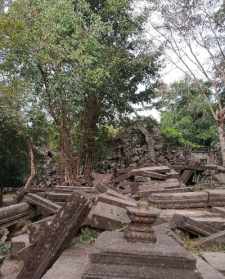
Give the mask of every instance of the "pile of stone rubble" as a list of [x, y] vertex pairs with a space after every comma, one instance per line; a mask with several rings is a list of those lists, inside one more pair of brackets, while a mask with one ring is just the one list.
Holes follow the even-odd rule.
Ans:
[[[20, 201], [9, 206], [0, 208], [0, 228], [9, 230], [8, 239], [11, 245], [11, 255], [24, 261], [24, 266], [17, 278], [30, 279], [28, 278], [39, 279], [51, 267], [71, 240], [78, 235], [81, 227], [90, 227], [100, 231], [111, 231], [111, 233], [105, 233], [98, 239], [96, 252], [90, 256], [90, 264], [83, 278], [121, 278], [128, 272], [128, 278], [144, 278], [148, 279], [169, 278], [206, 278], [199, 271], [206, 262], [201, 259], [196, 259], [182, 247], [180, 240], [176, 241], [180, 234], [174, 234], [180, 231], [194, 238], [194, 246], [200, 248], [225, 245], [225, 188], [205, 189], [201, 191], [193, 191], [193, 187], [186, 186], [179, 171], [167, 166], [144, 166], [139, 168], [135, 167], [116, 171], [112, 178], [106, 182], [95, 184], [92, 188], [84, 185], [66, 186], [56, 186], [43, 189], [34, 188], [20, 196]], [[146, 273], [141, 277], [141, 266], [138, 264], [139, 260]], [[184, 269], [187, 277], [181, 277]], [[149, 257], [149, 262], [144, 261], [144, 257]], [[143, 243], [144, 239], [148, 242], [147, 246]], [[168, 252], [162, 250], [167, 246]], [[154, 222], [158, 225], [152, 228]]]

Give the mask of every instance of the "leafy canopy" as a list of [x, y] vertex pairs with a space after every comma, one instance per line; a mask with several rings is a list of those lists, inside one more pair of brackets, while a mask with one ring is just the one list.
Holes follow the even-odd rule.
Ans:
[[[216, 141], [216, 126], [205, 97], [199, 92], [199, 85], [194, 82], [185, 80], [173, 83], [164, 97], [164, 102], [161, 121], [161, 128], [162, 132], [173, 144], [186, 145], [194, 147], [207, 146], [212, 146]], [[207, 87], [207, 84], [202, 83], [202, 86]], [[210, 96], [210, 92], [208, 88], [208, 93]]]

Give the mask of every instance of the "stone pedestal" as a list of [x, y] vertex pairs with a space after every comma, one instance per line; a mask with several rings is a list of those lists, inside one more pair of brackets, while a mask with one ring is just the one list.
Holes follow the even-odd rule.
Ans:
[[96, 242], [95, 250], [90, 254], [88, 267], [82, 278], [85, 279], [200, 279], [202, 278], [196, 270], [196, 259], [182, 247], [173, 239], [169, 235], [169, 229], [164, 225], [156, 226], [153, 230], [152, 226], [159, 215], [159, 210], [152, 208], [150, 209], [146, 203], [140, 203], [137, 208], [127, 208], [128, 214], [131, 220], [131, 222], [125, 232], [106, 232], [102, 233]]
[[196, 259], [167, 234], [166, 230], [161, 228], [163, 226], [156, 226], [155, 233], [157, 236], [157, 243], [134, 242], [130, 242], [125, 239], [123, 233], [119, 232], [106, 232], [102, 233], [96, 242], [95, 251], [90, 255], [88, 268], [81, 278], [86, 279], [164, 279], [198, 279], [202, 278], [196, 270]]

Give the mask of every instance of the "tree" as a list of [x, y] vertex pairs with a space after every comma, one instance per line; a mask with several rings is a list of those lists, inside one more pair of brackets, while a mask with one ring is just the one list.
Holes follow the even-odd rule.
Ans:
[[[224, 60], [225, 56], [224, 45], [224, 28], [221, 28], [221, 24], [218, 19], [219, 11], [222, 11], [223, 4], [222, 1], [205, 1], [201, 0], [195, 1], [179, 1], [175, 0], [171, 1], [164, 0], [156, 4], [156, 8], [162, 18], [162, 22], [158, 25], [151, 20], [151, 26], [154, 31], [167, 50], [166, 55], [167, 59], [187, 76], [194, 80], [199, 87], [199, 91], [206, 99], [216, 125], [220, 144], [222, 162], [225, 166], [225, 142], [224, 133], [225, 111], [224, 105], [221, 98], [225, 80], [224, 72], [220, 58]], [[205, 88], [201, 86], [201, 78], [208, 82], [213, 93], [213, 97], [206, 94]]]
[[61, 160], [64, 168], [65, 182], [71, 184], [76, 177], [76, 168], [74, 164], [74, 156], [71, 131], [74, 124], [79, 114], [84, 92], [81, 86], [81, 81], [83, 77], [83, 73], [89, 68], [95, 58], [99, 44], [95, 37], [102, 29], [106, 28], [99, 23], [99, 19], [95, 15], [91, 16], [91, 23], [88, 30], [86, 28], [85, 17], [85, 13], [89, 13], [89, 8], [85, 1], [81, 1], [74, 6], [74, 1], [44, 1], [18, 0], [13, 3], [8, 13], [1, 15], [0, 33], [2, 38], [1, 45], [2, 62], [1, 66], [2, 80], [9, 83], [14, 80], [18, 80], [23, 83], [25, 92], [31, 92], [38, 102], [41, 109], [45, 109], [54, 121], [59, 132], [60, 136], [60, 140]]
[[[117, 119], [121, 113], [129, 113], [132, 109], [131, 104], [150, 100], [156, 83], [158, 66], [158, 53], [151, 49], [147, 50], [147, 45], [140, 46], [143, 42], [137, 36], [143, 23], [143, 18], [137, 18], [132, 14], [131, 1], [126, 0], [114, 1], [83, 1], [75, 2], [71, 0], [65, 1], [41, 0], [16, 0], [7, 13], [1, 16], [0, 34], [3, 39], [0, 44], [2, 57], [0, 66], [3, 78], [8, 82], [18, 80], [23, 83], [25, 92], [31, 92], [31, 96], [35, 96], [40, 108], [46, 110], [53, 120], [60, 134], [60, 146], [62, 162], [64, 167], [65, 182], [72, 184], [77, 174], [77, 167], [74, 163], [75, 159], [73, 144], [73, 136], [74, 126], [80, 126], [80, 143], [81, 164], [89, 176], [92, 165], [95, 149], [96, 128], [107, 119]], [[147, 90], [137, 93], [138, 84], [145, 82]]]
[[[153, 49], [150, 42], [143, 39], [142, 33], [146, 17], [145, 15], [135, 17], [133, 5], [133, 1], [124, 0], [116, 1], [96, 0], [98, 1], [88, 1], [92, 12], [101, 19], [102, 24], [109, 26], [110, 33], [107, 29], [101, 33], [98, 39], [101, 43], [101, 48], [98, 54], [98, 59], [91, 69], [87, 71], [85, 82], [86, 87], [85, 92], [86, 97], [82, 114], [80, 128], [81, 126], [81, 160], [85, 172], [90, 173], [93, 163], [93, 159], [95, 152], [95, 144], [96, 132], [98, 125], [104, 124], [106, 121], [111, 123], [122, 116], [134, 111], [132, 104], [139, 104], [144, 102], [149, 103], [154, 95], [154, 89], [157, 84], [159, 61], [159, 53], [158, 49]], [[145, 89], [138, 92], [138, 87], [141, 83], [145, 85]]]
[[14, 114], [14, 112], [10, 110], [5, 108], [5, 104], [2, 100], [2, 97], [0, 97], [0, 159], [1, 163], [0, 174], [0, 187], [17, 187], [23, 185], [25, 179], [28, 173], [29, 166], [28, 159], [26, 138], [20, 126], [18, 116]]
[[[166, 92], [164, 92], [162, 104], [161, 123], [161, 130], [163, 134], [172, 144], [184, 146], [188, 146], [193, 148], [200, 147], [212, 147], [216, 142], [216, 125], [204, 96], [199, 91], [198, 83], [196, 86], [195, 81], [185, 80], [173, 83]], [[207, 87], [206, 83], [202, 82], [202, 86]], [[208, 88], [207, 95], [212, 94]]]

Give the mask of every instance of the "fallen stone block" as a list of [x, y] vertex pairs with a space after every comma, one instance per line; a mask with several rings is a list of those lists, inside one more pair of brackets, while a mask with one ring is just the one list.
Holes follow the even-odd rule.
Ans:
[[204, 192], [186, 192], [188, 193], [183, 193], [165, 194], [155, 194], [151, 197], [153, 198], [168, 201], [188, 201], [192, 202], [193, 201], [200, 202], [204, 202], [208, 200], [208, 194]]
[[97, 193], [97, 192], [95, 187], [86, 187], [70, 186], [56, 186], [53, 190], [55, 191], [53, 192], [64, 193], [71, 193], [75, 191], [82, 191], [86, 193]]
[[73, 192], [60, 192], [62, 193], [54, 192], [47, 192], [46, 195], [47, 198], [54, 202], [65, 202], [71, 197], [72, 193]]
[[[114, 178], [114, 183], [117, 184], [123, 181], [131, 178], [137, 176], [147, 177], [155, 179], [164, 180], [168, 178], [167, 173], [171, 171], [169, 167], [165, 166], [156, 166], [152, 167], [148, 167], [138, 168], [132, 170], [128, 170], [124, 173], [123, 171], [121, 174]], [[170, 175], [172, 175], [171, 173]]]
[[225, 217], [225, 207], [212, 207], [211, 211], [214, 213], [217, 213], [224, 217]]
[[182, 186], [185, 186], [176, 178], [169, 178], [164, 181], [157, 182], [156, 185], [160, 186], [158, 187], [171, 188], [178, 188]]
[[123, 181], [121, 182], [116, 186], [116, 190], [125, 195], [128, 194], [135, 193], [138, 189], [138, 184], [137, 182]]
[[197, 240], [194, 246], [196, 247], [200, 247], [205, 248], [213, 246], [221, 246], [225, 245], [225, 231], [220, 231], [220, 232], [212, 234], [210, 236]]
[[52, 215], [51, 216], [44, 218], [36, 222], [30, 224], [28, 227], [29, 242], [32, 244], [35, 243], [36, 240], [40, 231], [42, 226], [44, 227], [51, 224], [53, 219], [56, 216]]
[[29, 193], [24, 197], [25, 201], [26, 201], [32, 205], [36, 206], [43, 214], [44, 216], [54, 214], [59, 210], [60, 210], [61, 206], [53, 202], [52, 201], [42, 197], [36, 194]]
[[120, 228], [125, 225], [127, 225], [130, 221], [129, 217], [128, 217], [126, 209], [113, 205], [101, 202], [98, 202], [92, 209], [86, 221], [86, 224], [98, 229], [107, 230], [114, 230]]
[[154, 172], [165, 174], [166, 174], [171, 171], [170, 167], [166, 166], [148, 166], [150, 167], [145, 167], [137, 169], [140, 170]]
[[122, 198], [117, 197], [109, 195], [110, 194], [104, 193], [106, 194], [100, 194], [97, 199], [98, 199], [99, 202], [107, 203], [108, 204], [113, 205], [126, 209], [126, 207], [136, 207], [137, 205], [138, 204], [134, 200]]
[[214, 207], [221, 206], [225, 206], [225, 190], [221, 189], [215, 189], [213, 190], [207, 190], [208, 196], [209, 194], [208, 204], [209, 206]]
[[161, 189], [157, 187], [153, 187], [150, 189], [146, 189], [145, 185], [141, 185], [140, 187], [139, 185], [139, 190], [132, 196], [135, 198], [147, 198], [151, 196], [152, 194], [159, 193], [180, 193], [187, 192], [191, 190], [191, 187], [187, 187], [171, 188]]
[[204, 192], [186, 192], [184, 193], [160, 193], [152, 194], [148, 199], [150, 203], [151, 204], [158, 207], [162, 209], [176, 209], [197, 208], [203, 208], [207, 207], [208, 203], [208, 194]]
[[170, 178], [175, 178], [179, 179], [180, 176], [179, 173], [172, 169], [173, 170], [171, 170], [167, 173], [167, 177]]
[[225, 253], [221, 252], [204, 252], [202, 253], [201, 254], [202, 258], [203, 258], [214, 268], [218, 271], [225, 275]]
[[213, 177], [218, 183], [224, 185], [225, 183], [225, 173], [219, 172], [221, 173], [214, 174]]
[[162, 180], [166, 180], [168, 178], [167, 175], [156, 172], [140, 169], [135, 169], [130, 172], [130, 177], [137, 176], [149, 177], [150, 178]]
[[185, 209], [165, 209], [167, 210], [162, 210], [160, 215], [161, 216], [159, 217], [166, 221], [164, 222], [169, 222], [174, 216], [174, 215], [178, 214], [179, 215], [183, 215], [189, 217], [212, 217], [212, 213], [208, 212], [207, 210]]
[[206, 217], [207, 218], [201, 217], [188, 217], [183, 215], [177, 214], [175, 214], [172, 219], [170, 223], [171, 229], [179, 229], [183, 231], [185, 231], [197, 236], [209, 236], [214, 233], [216, 233], [221, 230], [225, 228], [225, 220], [217, 217], [210, 217], [212, 218]]
[[87, 216], [91, 208], [92, 203], [85, 196], [78, 193], [73, 193], [71, 197], [64, 207], [59, 210], [52, 221], [51, 226], [47, 225], [41, 229], [39, 233], [35, 243], [29, 248], [27, 256], [24, 255], [24, 264], [22, 269], [18, 275], [16, 279], [40, 279], [46, 272], [55, 262], [62, 253], [66, 246], [78, 232], [83, 223]]
[[13, 225], [28, 219], [32, 217], [34, 213], [29, 204], [25, 202], [23, 202], [5, 207], [0, 208], [0, 227], [4, 228], [5, 227], [9, 227]]
[[182, 180], [184, 184], [188, 184], [187, 183], [189, 180], [193, 175], [193, 170], [184, 170], [180, 178], [181, 180], [181, 182]]
[[108, 195], [122, 199], [131, 201], [135, 201], [134, 200], [126, 195], [119, 193], [119, 192], [112, 189], [108, 189], [106, 193], [108, 194], [106, 195]]
[[23, 249], [29, 246], [30, 245], [29, 238], [28, 234], [22, 234], [18, 236], [12, 238], [11, 240], [10, 255], [13, 257], [17, 257], [18, 253]]
[[197, 268], [201, 275], [203, 279], [225, 279], [225, 277], [219, 272], [206, 262], [200, 257], [197, 257]]

